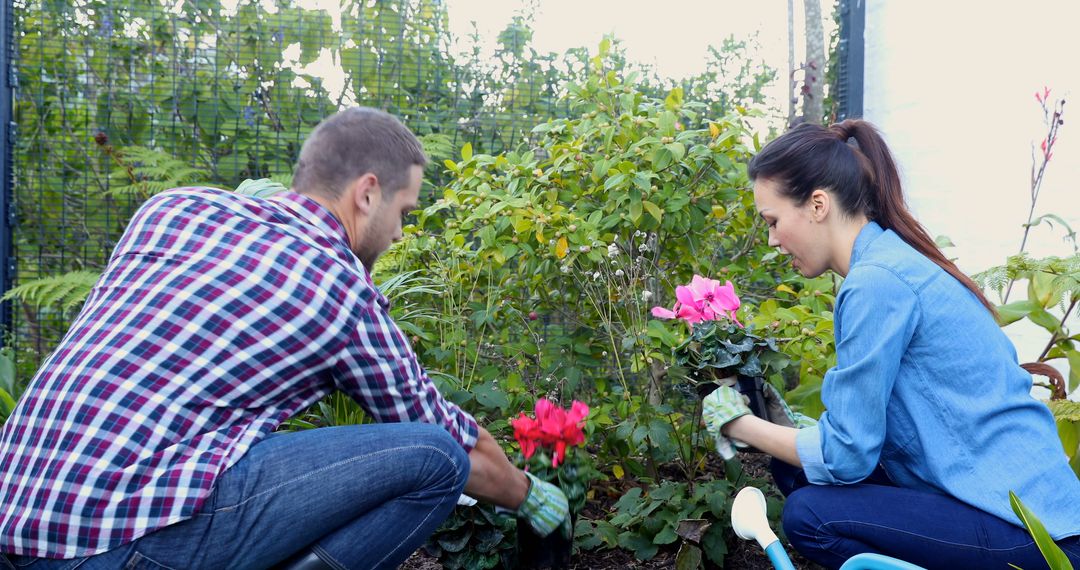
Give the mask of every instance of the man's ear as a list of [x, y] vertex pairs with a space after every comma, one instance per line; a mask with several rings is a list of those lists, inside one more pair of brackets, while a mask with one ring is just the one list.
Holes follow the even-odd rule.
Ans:
[[381, 189], [376, 176], [372, 173], [366, 173], [354, 180], [349, 190], [357, 210], [366, 215], [370, 215], [381, 196]]
[[826, 191], [822, 189], [815, 189], [812, 193], [809, 200], [809, 205], [811, 209], [811, 214], [813, 221], [821, 223], [827, 216], [831, 209], [831, 195]]

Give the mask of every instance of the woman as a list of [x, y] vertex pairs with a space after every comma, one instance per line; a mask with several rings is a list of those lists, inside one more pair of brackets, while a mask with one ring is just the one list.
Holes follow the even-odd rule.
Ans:
[[907, 210], [893, 157], [872, 124], [852, 119], [828, 128], [804, 124], [767, 145], [748, 165], [758, 211], [769, 227], [769, 244], [792, 258], [793, 267], [808, 278], [832, 270], [845, 278], [834, 310], [837, 363], [825, 376], [820, 397], [827, 408], [816, 426], [799, 429], [779, 426], [753, 416], [733, 388], [719, 389], [706, 398], [706, 421], [712, 434], [749, 444], [772, 455], [777, 483], [788, 497], [782, 518], [786, 534], [797, 550], [817, 563], [836, 568], [855, 553], [877, 552], [930, 568], [1008, 568], [1009, 562], [1025, 568], [1046, 567], [1036, 545], [1010, 509], [1009, 491], [1014, 491], [1037, 516], [1075, 565], [1080, 563], [1080, 482], [1067, 464], [1049, 409], [1030, 396], [1032, 378], [1018, 365], [1015, 349], [995, 322], [995, 310], [976, 285], [942, 254], [928, 234]]

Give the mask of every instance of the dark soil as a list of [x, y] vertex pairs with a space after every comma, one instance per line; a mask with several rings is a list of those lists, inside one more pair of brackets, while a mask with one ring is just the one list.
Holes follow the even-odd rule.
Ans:
[[[673, 545], [668, 549], [662, 549], [653, 559], [646, 561], [637, 560], [632, 553], [621, 549], [579, 551], [572, 560], [569, 570], [615, 570], [640, 569], [647, 570], [674, 569], [678, 545]], [[772, 570], [773, 566], [756, 542], [743, 541], [736, 538], [728, 543], [728, 551], [723, 568], [737, 570]], [[740, 454], [744, 470], [750, 478], [768, 478], [768, 459], [766, 455], [752, 454]], [[433, 557], [420, 550], [411, 557], [399, 570], [443, 570], [442, 565]], [[602, 516], [606, 509], [617, 500], [617, 496], [606, 500], [600, 499], [587, 505], [582, 515], [588, 518]], [[821, 567], [805, 559], [789, 547], [788, 551], [796, 570], [819, 570]], [[714, 570], [721, 567], [705, 561], [705, 569]]]

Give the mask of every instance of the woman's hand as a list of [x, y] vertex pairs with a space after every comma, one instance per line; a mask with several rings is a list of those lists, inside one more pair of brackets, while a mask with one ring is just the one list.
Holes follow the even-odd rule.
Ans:
[[706, 396], [703, 400], [703, 407], [702, 416], [708, 432], [715, 440], [718, 453], [725, 459], [732, 459], [736, 453], [732, 442], [722, 434], [722, 430], [728, 423], [740, 417], [751, 414], [751, 411], [747, 404], [746, 397], [733, 388], [726, 386], [721, 386]]

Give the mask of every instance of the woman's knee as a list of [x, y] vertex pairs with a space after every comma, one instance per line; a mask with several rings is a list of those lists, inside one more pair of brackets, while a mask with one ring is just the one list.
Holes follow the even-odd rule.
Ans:
[[816, 540], [821, 522], [815, 511], [814, 507], [817, 490], [812, 486], [798, 488], [786, 498], [782, 515], [782, 525], [787, 538], [797, 549]]

